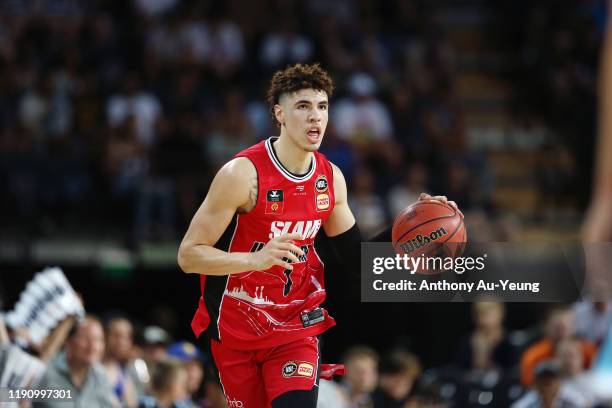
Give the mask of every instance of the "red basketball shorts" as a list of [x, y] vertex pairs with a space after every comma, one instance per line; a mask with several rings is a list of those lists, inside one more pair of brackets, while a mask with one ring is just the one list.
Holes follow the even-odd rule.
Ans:
[[270, 348], [257, 350], [238, 350], [229, 348], [214, 340], [211, 341], [211, 350], [219, 375], [222, 386], [230, 408], [270, 408], [272, 400], [289, 391], [298, 390], [311, 390], [318, 382], [319, 350], [318, 337], [308, 337], [294, 342]]

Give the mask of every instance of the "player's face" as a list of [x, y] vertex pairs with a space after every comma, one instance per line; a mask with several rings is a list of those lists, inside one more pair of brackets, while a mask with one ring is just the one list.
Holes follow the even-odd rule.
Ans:
[[316, 151], [320, 147], [327, 124], [328, 120], [328, 110], [329, 104], [327, 95], [324, 91], [320, 91], [312, 89], [303, 89], [290, 94], [283, 95], [275, 109], [277, 118], [286, 132], [293, 142], [306, 151]]

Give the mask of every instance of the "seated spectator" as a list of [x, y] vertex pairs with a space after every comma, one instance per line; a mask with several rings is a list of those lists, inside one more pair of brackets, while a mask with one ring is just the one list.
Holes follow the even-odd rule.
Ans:
[[421, 365], [417, 357], [408, 352], [402, 351], [396, 351], [382, 358], [379, 367], [379, 387], [374, 393], [372, 399], [376, 408], [400, 408], [404, 407], [408, 400], [412, 390], [415, 381], [421, 373]]
[[136, 385], [137, 377], [135, 373], [131, 368], [130, 364], [133, 342], [133, 327], [129, 320], [123, 317], [115, 317], [108, 320], [105, 327], [106, 341], [106, 351], [104, 361], [104, 365], [115, 396], [116, 396], [123, 407], [135, 407], [138, 403], [138, 394]]
[[[531, 386], [533, 382], [534, 369], [538, 364], [554, 357], [556, 347], [562, 340], [570, 338], [575, 335], [574, 325], [573, 327], [574, 317], [571, 307], [567, 305], [558, 306], [550, 310], [544, 326], [544, 338], [529, 347], [523, 354], [521, 358], [520, 369], [521, 383], [526, 386]], [[590, 367], [596, 352], [596, 348], [594, 344], [586, 340], [580, 339], [583, 358], [583, 362], [585, 369]]]
[[384, 229], [387, 223], [387, 218], [385, 208], [385, 204], [381, 197], [374, 191], [374, 180], [372, 172], [368, 169], [364, 167], [358, 173], [353, 181], [353, 186], [352, 195], [349, 196], [349, 204], [356, 219], [357, 224], [362, 232], [363, 236], [372, 236]]
[[144, 329], [143, 336], [144, 344], [142, 349], [143, 353], [143, 357], [147, 362], [156, 361], [166, 358], [166, 349], [171, 340], [170, 336], [166, 330], [158, 326], [148, 326]]
[[574, 304], [573, 309], [575, 317], [574, 323], [577, 335], [590, 341], [598, 345], [602, 342], [609, 328], [612, 324], [612, 303], [600, 301], [595, 302], [586, 300]]
[[579, 394], [577, 394], [570, 389], [562, 387], [563, 382], [563, 371], [561, 367], [557, 362], [552, 361], [548, 361], [539, 364], [535, 369], [533, 385], [533, 389], [527, 393], [511, 406], [513, 408], [536, 408], [559, 407], [587, 407], [592, 406]]
[[187, 371], [181, 362], [170, 360], [164, 360], [156, 362], [153, 369], [151, 395], [146, 396], [141, 398], [139, 408], [177, 408], [190, 407], [183, 401], [188, 397], [187, 386]]
[[317, 403], [317, 408], [349, 408], [349, 403], [347, 395], [343, 392], [335, 382], [321, 379], [319, 382], [319, 391]]
[[374, 350], [366, 346], [355, 346], [347, 351], [343, 359], [343, 363], [346, 368], [346, 375], [343, 383], [344, 389], [348, 395], [349, 407], [354, 408], [373, 408], [373, 403], [371, 394], [377, 386], [378, 378], [377, 368], [378, 364], [378, 355]]
[[350, 96], [339, 101], [334, 109], [333, 121], [340, 137], [357, 144], [368, 144], [373, 141], [382, 141], [389, 140], [393, 132], [393, 127], [388, 109], [376, 96], [378, 89], [377, 83], [370, 75], [363, 73], [356, 73], [349, 78], [348, 85]]
[[482, 301], [473, 304], [472, 314], [475, 325], [474, 331], [463, 339], [459, 344], [456, 361], [460, 368], [468, 370], [488, 369], [495, 368], [508, 369], [514, 367], [517, 361], [516, 351], [507, 338], [503, 324], [505, 311], [502, 302]]
[[[100, 363], [104, 352], [105, 343], [102, 325], [97, 317], [89, 315], [74, 326], [69, 335], [64, 348], [64, 353], [59, 354], [55, 359], [51, 361], [37, 388], [42, 389], [61, 389], [70, 391], [74, 406], [93, 408], [100, 407], [112, 407], [114, 403], [112, 390], [103, 367]], [[49, 408], [67, 406], [64, 400], [46, 400], [38, 402], [33, 402], [33, 407]]]
[[195, 346], [191, 343], [186, 341], [181, 341], [171, 344], [167, 351], [168, 357], [183, 363], [187, 373], [187, 381], [186, 385], [188, 394], [184, 402], [189, 406], [199, 406], [204, 405], [196, 403], [200, 394], [204, 378], [203, 353]]
[[590, 388], [587, 384], [588, 380], [584, 366], [584, 359], [581, 348], [581, 342], [579, 338], [573, 337], [559, 341], [555, 353], [555, 358], [558, 362], [561, 368], [563, 379], [562, 388], [564, 393], [570, 393], [577, 396], [576, 398], [580, 397], [583, 401], [580, 406], [591, 406], [595, 405]]
[[428, 183], [429, 175], [427, 167], [421, 162], [414, 162], [408, 167], [402, 183], [397, 185], [391, 189], [387, 197], [387, 201], [389, 205], [390, 212], [393, 217], [397, 216], [407, 205], [417, 201], [421, 193], [428, 190]]

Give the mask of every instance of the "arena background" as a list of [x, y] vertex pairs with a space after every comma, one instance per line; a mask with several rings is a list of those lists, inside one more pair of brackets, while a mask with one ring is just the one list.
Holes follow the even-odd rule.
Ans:
[[[466, 0], [408, 1], [219, 1], [137, 0], [130, 2], [50, 0], [46, 1], [6, 0], [0, 6], [0, 261], [3, 309], [11, 308], [28, 280], [45, 265], [59, 265], [83, 297], [87, 311], [102, 315], [120, 309], [142, 326], [153, 323], [167, 327], [175, 338], [194, 339], [188, 326], [199, 295], [198, 277], [183, 274], [176, 265], [177, 246], [218, 167], [239, 150], [275, 133], [265, 103], [265, 90], [272, 73], [290, 63], [320, 61], [337, 83], [322, 151], [343, 170], [349, 184], [349, 200], [364, 234], [370, 234], [391, 222], [395, 213], [423, 191], [446, 195], [463, 209], [471, 241], [575, 241], [589, 196], [593, 158], [597, 66], [606, 17], [605, 1]], [[418, 355], [426, 368], [446, 365], [455, 357], [455, 342], [472, 328], [470, 304], [360, 304], [358, 271], [346, 271], [327, 255], [324, 239], [319, 245], [327, 263], [328, 306], [339, 325], [324, 336], [324, 358], [335, 362], [349, 346], [365, 342], [380, 351], [401, 343]], [[506, 327], [528, 333], [535, 332], [544, 304], [507, 304]]]

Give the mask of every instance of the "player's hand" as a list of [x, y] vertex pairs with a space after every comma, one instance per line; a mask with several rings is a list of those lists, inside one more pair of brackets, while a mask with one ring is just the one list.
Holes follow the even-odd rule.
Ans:
[[285, 234], [270, 240], [266, 244], [262, 249], [252, 254], [253, 270], [259, 271], [268, 269], [273, 266], [277, 265], [286, 269], [293, 270], [293, 265], [289, 262], [299, 262], [298, 256], [303, 256], [304, 252], [298, 246], [294, 244], [294, 240], [302, 240], [302, 235], [298, 233]]
[[419, 201], [423, 201], [432, 200], [439, 201], [446, 204], [450, 205], [454, 210], [458, 212], [461, 217], [464, 218], [463, 214], [459, 209], [456, 203], [456, 202], [450, 200], [445, 196], [432, 196], [426, 193], [422, 193], [419, 197]]

